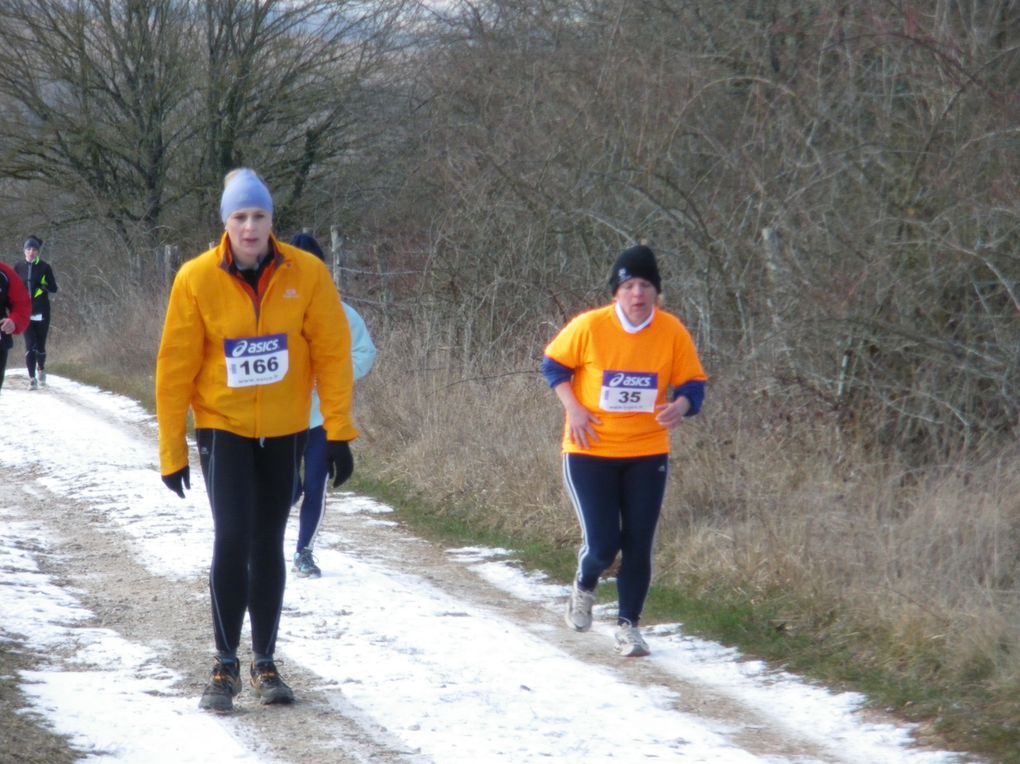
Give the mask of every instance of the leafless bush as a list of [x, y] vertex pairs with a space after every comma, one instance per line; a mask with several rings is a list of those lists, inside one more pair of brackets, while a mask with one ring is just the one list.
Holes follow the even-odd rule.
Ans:
[[768, 384], [776, 405], [794, 405], [805, 393], [874, 435], [875, 442], [922, 460], [1012, 437], [1017, 421], [1017, 377], [1016, 220], [1009, 201], [1015, 159], [1009, 149], [1017, 68], [1015, 11], [921, 3], [898, 11], [881, 2], [838, 6], [809, 2], [735, 3], [709, 10], [696, 3], [577, 3], [566, 10], [520, 0], [503, 0], [446, 20], [419, 73], [418, 87], [428, 94], [426, 159], [433, 208], [425, 283], [431, 309], [457, 328], [456, 345], [473, 364], [509, 340], [534, 353], [541, 343], [525, 326], [553, 323], [598, 300], [613, 253], [642, 237], [659, 251], [672, 304], [692, 324], [707, 357], [742, 358], [752, 376]]
[[384, 472], [424, 491], [440, 505], [462, 513], [465, 507], [478, 508], [478, 519], [493, 528], [519, 531], [525, 526], [554, 526], [559, 534], [573, 522], [571, 513], [558, 514], [564, 500], [558, 482], [558, 438], [562, 424], [560, 407], [545, 390], [534, 359], [524, 361], [515, 369], [493, 376], [480, 369], [466, 369], [455, 354], [421, 343], [421, 333], [400, 331], [387, 336], [375, 370], [358, 386], [359, 422], [366, 436], [362, 445], [386, 465]]

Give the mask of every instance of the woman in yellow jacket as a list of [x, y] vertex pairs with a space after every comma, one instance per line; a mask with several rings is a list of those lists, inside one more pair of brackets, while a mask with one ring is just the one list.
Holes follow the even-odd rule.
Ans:
[[251, 684], [262, 703], [290, 703], [294, 692], [280, 679], [273, 659], [286, 578], [283, 538], [306, 436], [313, 382], [317, 382], [325, 423], [330, 474], [337, 486], [350, 476], [354, 463], [348, 442], [358, 436], [351, 417], [353, 386], [350, 334], [339, 294], [325, 265], [314, 256], [279, 241], [272, 233], [273, 202], [270, 192], [255, 172], [245, 168], [226, 175], [220, 209], [226, 232], [218, 245], [183, 265], [173, 284], [157, 361], [156, 392], [162, 479], [180, 497], [191, 484], [186, 435], [188, 410], [193, 413], [200, 461], [214, 520], [214, 548], [209, 574], [216, 656], [212, 674], [199, 706], [213, 711], [229, 711], [241, 686], [238, 650], [245, 613], [249, 614], [252, 640]]

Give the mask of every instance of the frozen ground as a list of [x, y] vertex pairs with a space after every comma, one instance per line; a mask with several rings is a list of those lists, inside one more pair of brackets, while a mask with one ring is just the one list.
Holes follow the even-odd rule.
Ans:
[[[184, 502], [165, 489], [158, 476], [155, 422], [130, 400], [56, 377], [42, 390], [29, 392], [23, 372], [11, 370], [0, 398], [5, 433], [0, 453], [3, 487], [0, 493], [0, 655], [10, 667], [0, 705], [0, 761], [32, 761], [32, 746], [47, 738], [68, 761], [109, 762], [633, 762], [946, 764], [966, 759], [918, 745], [913, 729], [863, 709], [864, 697], [834, 693], [745, 659], [733, 650], [686, 635], [681, 624], [649, 628], [650, 659], [619, 659], [611, 652], [612, 613], [603, 609], [592, 632], [578, 635], [561, 626], [566, 588], [522, 571], [508, 550], [440, 549], [413, 537], [391, 518], [391, 509], [363, 496], [333, 494], [316, 552], [324, 574], [319, 580], [289, 579], [278, 650], [281, 672], [299, 696], [292, 707], [261, 707], [246, 690], [231, 716], [210, 715], [196, 708], [212, 655], [205, 575], [211, 547], [211, 522], [197, 464], [193, 458], [193, 489]], [[297, 517], [292, 517], [286, 545], [293, 544]]]

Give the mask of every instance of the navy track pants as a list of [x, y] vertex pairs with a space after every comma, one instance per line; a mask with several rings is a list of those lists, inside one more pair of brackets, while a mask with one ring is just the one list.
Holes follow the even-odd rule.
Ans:
[[577, 583], [585, 590], [594, 590], [602, 573], [611, 566], [619, 553], [621, 558], [617, 581], [619, 604], [618, 621], [637, 626], [650, 587], [655, 533], [663, 501], [668, 473], [668, 458], [666, 454], [632, 458], [608, 458], [566, 453], [563, 458], [563, 470], [566, 487], [576, 510], [582, 533], [582, 545], [578, 554]]

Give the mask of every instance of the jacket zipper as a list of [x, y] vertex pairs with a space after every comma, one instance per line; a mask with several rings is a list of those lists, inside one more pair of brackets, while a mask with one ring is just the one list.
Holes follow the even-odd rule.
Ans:
[[[257, 336], [261, 336], [263, 331], [261, 306], [266, 301], [278, 278], [281, 264], [273, 264], [273, 271], [264, 293], [259, 296], [256, 290], [256, 302], [254, 303], [256, 312], [256, 326]], [[262, 413], [262, 385], [256, 385], [256, 403], [255, 420], [256, 428], [255, 435], [259, 440], [260, 446], [264, 446], [265, 436], [261, 434], [263, 430]], [[275, 251], [269, 256], [276, 257]]]

